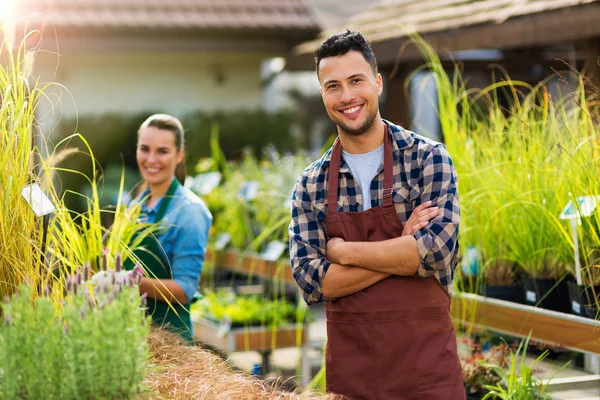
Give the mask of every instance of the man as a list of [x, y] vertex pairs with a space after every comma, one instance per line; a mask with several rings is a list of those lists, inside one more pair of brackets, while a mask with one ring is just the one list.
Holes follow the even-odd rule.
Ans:
[[371, 46], [359, 32], [346, 31], [334, 35], [325, 40], [316, 51], [316, 65], [323, 101], [330, 119], [337, 125], [338, 137], [334, 146], [300, 175], [293, 193], [290, 232], [290, 252], [294, 277], [307, 304], [326, 302], [327, 323], [326, 378], [328, 391], [352, 399], [465, 400], [460, 364], [456, 352], [456, 338], [449, 313], [453, 273], [458, 257], [459, 208], [456, 173], [446, 147], [381, 119], [377, 98], [382, 94], [382, 81]]

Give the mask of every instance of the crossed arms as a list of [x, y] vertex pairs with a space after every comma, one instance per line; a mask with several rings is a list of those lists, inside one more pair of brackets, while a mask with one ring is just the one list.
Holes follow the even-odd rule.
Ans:
[[412, 202], [417, 205], [404, 225], [403, 235], [397, 238], [376, 242], [345, 242], [339, 238], [326, 238], [323, 222], [323, 215], [319, 215], [313, 204], [315, 193], [309, 193], [308, 187], [314, 188], [314, 181], [309, 181], [306, 171], [298, 180], [292, 202], [292, 220], [290, 224], [290, 252], [293, 274], [306, 302], [310, 304], [355, 293], [393, 274], [397, 275], [426, 277], [438, 273], [449, 276], [456, 258], [459, 215], [456, 174], [449, 156], [443, 146], [435, 146], [421, 162], [418, 183], [421, 195]]

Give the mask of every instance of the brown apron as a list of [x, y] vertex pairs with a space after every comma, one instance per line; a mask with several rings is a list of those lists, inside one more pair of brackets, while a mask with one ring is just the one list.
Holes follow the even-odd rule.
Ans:
[[[327, 329], [328, 342], [326, 352], [326, 383], [328, 392], [342, 395], [351, 400], [367, 399], [380, 400], [465, 400], [465, 395], [460, 364], [457, 354], [456, 338], [449, 311], [450, 300], [448, 294], [436, 278], [406, 277], [393, 275], [354, 294], [326, 303]], [[390, 135], [386, 129], [384, 144], [384, 187], [383, 206], [372, 208], [362, 212], [338, 212], [337, 205], [339, 170], [341, 157], [341, 146], [338, 140], [332, 152], [329, 175], [328, 192], [327, 234], [329, 238], [340, 237], [347, 241], [381, 241], [401, 236], [403, 227], [395, 211], [392, 200], [393, 170], [392, 147]]]

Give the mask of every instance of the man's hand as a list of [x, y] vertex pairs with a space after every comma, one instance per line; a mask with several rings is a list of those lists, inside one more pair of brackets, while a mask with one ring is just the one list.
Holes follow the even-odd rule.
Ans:
[[408, 235], [412, 235], [419, 230], [425, 227], [429, 222], [432, 219], [439, 215], [439, 207], [435, 206], [431, 207], [432, 201], [428, 201], [423, 203], [414, 209], [411, 215], [404, 225], [403, 229], [402, 236]]
[[335, 237], [328, 240], [326, 250], [327, 254], [326, 255], [328, 260], [333, 263], [342, 264], [341, 257], [344, 251], [345, 240], [339, 237]]

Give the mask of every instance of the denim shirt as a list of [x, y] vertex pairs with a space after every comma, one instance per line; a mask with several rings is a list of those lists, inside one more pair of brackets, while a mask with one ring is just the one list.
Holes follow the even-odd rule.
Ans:
[[[179, 284], [185, 293], [188, 301], [191, 301], [198, 287], [204, 262], [210, 228], [212, 223], [212, 215], [202, 200], [188, 189], [180, 185], [175, 192], [161, 223], [167, 229], [156, 236], [162, 246], [172, 270], [173, 280]], [[141, 208], [141, 216], [149, 223], [155, 222], [156, 214], [164, 198], [163, 196], [153, 208], [148, 208], [145, 201]], [[150, 193], [148, 189], [134, 201], [138, 202], [148, 197]]]

